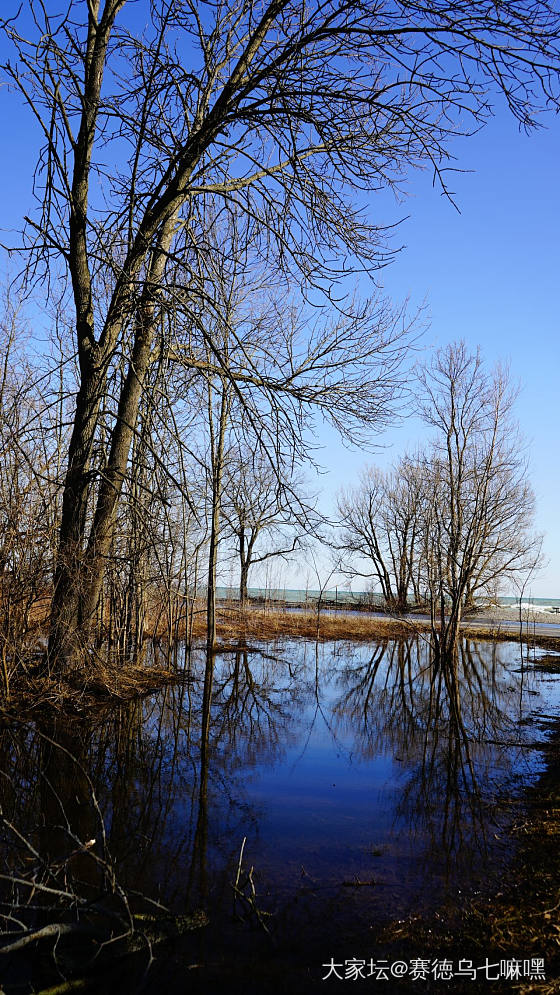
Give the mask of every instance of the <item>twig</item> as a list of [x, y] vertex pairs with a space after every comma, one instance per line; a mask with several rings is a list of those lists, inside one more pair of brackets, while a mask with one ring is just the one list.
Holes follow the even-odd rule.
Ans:
[[24, 948], [30, 944], [43, 939], [54, 937], [58, 940], [60, 936], [78, 932], [83, 933], [99, 933], [94, 928], [78, 924], [53, 923], [19, 937], [17, 940], [0, 948], [0, 954], [12, 953]]
[[76, 895], [70, 892], [64, 891], [60, 889], [55, 889], [35, 881], [28, 881], [24, 879], [0, 873], [0, 879], [8, 881], [11, 883], [22, 885], [33, 890], [37, 890], [62, 897], [73, 902], [76, 902], [82, 905], [86, 904], [85, 899], [81, 899]]
[[246, 842], [246, 835], [242, 841], [238, 863], [237, 872], [235, 881], [234, 888], [238, 888], [239, 884], [239, 880], [241, 872], [244, 849]]
[[[245, 902], [267, 934], [271, 933], [264, 920], [264, 916], [269, 916], [272, 914], [258, 909], [256, 891], [253, 879], [254, 867], [250, 867], [243, 884], [240, 883], [243, 856], [246, 839], [244, 836], [242, 843], [238, 863], [236, 877], [234, 884], [232, 885], [234, 893], [234, 913], [237, 896]], [[249, 884], [251, 891], [251, 895], [247, 896], [245, 890]]]
[[66, 993], [74, 991], [81, 991], [87, 988], [90, 983], [87, 979], [83, 978], [81, 979], [67, 980], [59, 984], [52, 986], [47, 989], [43, 989], [36, 995], [66, 995]]

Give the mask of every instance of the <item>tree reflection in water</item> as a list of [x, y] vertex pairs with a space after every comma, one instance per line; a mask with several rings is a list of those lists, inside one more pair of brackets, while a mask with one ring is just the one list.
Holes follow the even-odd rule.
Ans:
[[[436, 903], [442, 894], [438, 880], [457, 885], [484, 869], [484, 859], [495, 852], [496, 829], [507, 817], [507, 806], [496, 810], [496, 799], [511, 798], [518, 774], [534, 754], [522, 740], [535, 699], [525, 697], [526, 673], [513, 673], [514, 652], [508, 645], [465, 642], [454, 658], [434, 665], [427, 643], [414, 638], [371, 645], [285, 643], [274, 650], [242, 645], [208, 659], [193, 654], [183, 682], [147, 699], [90, 717], [36, 719], [34, 723], [6, 722], [0, 736], [1, 762], [0, 799], [4, 821], [3, 874], [13, 878], [56, 883], [81, 896], [139, 891], [181, 913], [207, 907], [213, 923], [231, 924], [234, 881], [241, 842], [245, 836], [247, 860], [263, 865], [263, 902], [276, 911], [284, 901], [291, 909], [287, 927], [297, 932], [293, 902], [306, 891], [306, 916], [315, 902], [316, 915], [324, 922], [323, 907], [341, 896], [363, 843], [382, 845], [374, 860], [359, 858], [378, 883], [400, 876], [400, 912], [431, 884]], [[3, 911], [27, 926], [39, 913], [29, 907], [29, 890], [4, 880]], [[352, 915], [383, 916], [388, 899], [372, 887], [352, 896]], [[211, 668], [213, 685], [204, 710], [204, 683]], [[377, 793], [363, 789], [375, 769]], [[335, 782], [340, 785], [342, 802], [333, 801]]]
[[452, 659], [432, 665], [429, 646], [419, 638], [377, 645], [368, 659], [349, 660], [339, 675], [339, 685], [343, 690], [333, 709], [335, 727], [354, 734], [353, 750], [366, 760], [384, 753], [398, 759], [408, 773], [395, 809], [395, 818], [413, 834], [417, 850], [423, 840], [426, 845], [422, 860], [438, 864], [440, 874], [452, 873], [459, 853], [475, 864], [487, 850], [488, 834], [494, 837], [494, 825], [489, 812], [500, 784], [514, 771], [525, 745], [519, 723], [522, 687], [500, 662], [500, 644], [464, 642]]

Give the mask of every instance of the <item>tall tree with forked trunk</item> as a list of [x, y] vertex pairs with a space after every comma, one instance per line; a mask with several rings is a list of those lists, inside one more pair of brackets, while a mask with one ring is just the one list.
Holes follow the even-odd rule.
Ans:
[[[330, 291], [337, 276], [357, 267], [372, 270], [387, 259], [382, 232], [364, 217], [362, 194], [399, 183], [410, 166], [428, 164], [444, 183], [448, 138], [477, 129], [490, 112], [490, 91], [499, 89], [522, 126], [531, 127], [541, 103], [557, 103], [559, 16], [553, 5], [543, 0], [532, 3], [431, 3], [348, 0], [303, 4], [298, 0], [240, 0], [233, 4], [172, 0], [135, 4], [122, 0], [71, 0], [60, 13], [38, 0], [32, 0], [17, 13], [18, 4], [6, 12], [1, 28], [14, 53], [2, 73], [28, 104], [44, 136], [35, 179], [40, 208], [26, 219], [25, 238], [31, 276], [68, 276], [80, 375], [68, 453], [51, 618], [50, 658], [54, 666], [81, 649], [96, 609], [137, 420], [139, 403], [180, 265], [185, 287], [207, 251], [204, 223], [209, 202], [216, 212], [229, 203], [251, 217], [259, 230], [254, 250], [308, 289]], [[381, 354], [375, 334], [369, 344], [358, 342], [343, 357], [335, 343], [330, 365], [330, 388], [343, 367], [355, 387], [350, 396], [347, 376], [329, 415], [346, 434], [362, 422], [374, 426], [386, 416], [395, 366]], [[92, 461], [100, 421], [106, 409], [108, 376], [119, 362], [125, 369], [112, 417], [106, 461], [100, 469]], [[298, 388], [297, 366], [279, 382], [271, 378], [265, 388], [282, 399]], [[316, 382], [307, 381], [309, 403], [323, 391], [327, 353], [321, 354]], [[213, 361], [220, 365], [220, 351], [210, 343]]]

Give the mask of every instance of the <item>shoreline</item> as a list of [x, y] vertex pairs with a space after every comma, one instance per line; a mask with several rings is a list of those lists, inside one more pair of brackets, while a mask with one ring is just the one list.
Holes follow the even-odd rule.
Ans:
[[[220, 605], [217, 614], [218, 653], [238, 639], [272, 640], [282, 638], [308, 638], [321, 640], [358, 640], [402, 638], [427, 635], [431, 629], [428, 616], [411, 614], [401, 617], [378, 613], [331, 611], [326, 608], [319, 613], [310, 610], [246, 607], [244, 611], [233, 605], [227, 607]], [[540, 612], [523, 613], [521, 631], [518, 610], [506, 608], [491, 611], [483, 610], [462, 620], [461, 630], [465, 638], [518, 642], [560, 653], [560, 622], [550, 622], [550, 616]], [[203, 627], [195, 622], [192, 638], [197, 641], [204, 636]]]
[[[145, 626], [144, 647], [152, 641], [161, 651], [159, 663], [146, 663], [142, 650], [137, 660], [125, 659], [117, 653], [95, 652], [68, 677], [42, 676], [33, 665], [25, 673], [14, 676], [0, 713], [10, 715], [15, 707], [29, 717], [38, 707], [66, 711], [73, 715], [87, 713], [90, 709], [142, 698], [184, 678], [184, 671], [171, 664], [170, 645], [185, 642], [188, 649], [204, 650], [206, 638], [205, 610], [194, 612], [190, 631], [184, 623], [174, 629], [174, 644], [169, 644], [167, 619], [159, 614], [157, 624]], [[259, 650], [258, 644], [295, 639], [325, 642], [369, 642], [416, 638], [429, 638], [430, 624], [428, 616], [410, 615], [400, 618], [383, 614], [321, 610], [321, 612], [248, 606], [242, 611], [238, 605], [220, 605], [217, 611], [215, 653]], [[516, 610], [505, 608], [496, 613], [482, 612], [468, 618], [461, 625], [462, 636], [467, 639], [497, 642], [515, 642], [550, 653], [545, 665], [551, 670], [560, 669], [560, 624], [543, 623], [533, 614], [524, 619], [521, 634]], [[38, 622], [35, 637], [41, 637], [42, 624]], [[39, 658], [31, 649], [30, 661]]]

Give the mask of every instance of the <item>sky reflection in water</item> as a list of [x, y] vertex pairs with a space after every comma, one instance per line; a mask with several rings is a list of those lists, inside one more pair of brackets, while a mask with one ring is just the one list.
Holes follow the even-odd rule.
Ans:
[[201, 792], [200, 725], [204, 656], [192, 658], [190, 676], [182, 688], [170, 688], [148, 700], [115, 710], [95, 723], [52, 724], [40, 730], [65, 748], [58, 751], [29, 728], [4, 732], [4, 809], [25, 829], [58, 824], [62, 806], [79, 840], [99, 836], [88, 785], [65, 750], [79, 759], [94, 787], [107, 827], [108, 843], [123, 882], [172, 905], [178, 912], [206, 904], [214, 917], [232, 914], [232, 887], [242, 840], [246, 837], [244, 864], [253, 866], [261, 907], [275, 913], [275, 923], [293, 922], [296, 903], [299, 916], [321, 920], [327, 907], [331, 928], [403, 915], [454, 897], [459, 889], [476, 888], [511, 847], [501, 829], [515, 814], [515, 800], [542, 768], [542, 753], [535, 745], [546, 737], [546, 719], [560, 715], [560, 677], [520, 670], [519, 647], [513, 644], [466, 643], [456, 667], [434, 669], [424, 643], [412, 640], [369, 645], [285, 642], [271, 650], [270, 644], [217, 655], [206, 789]]

